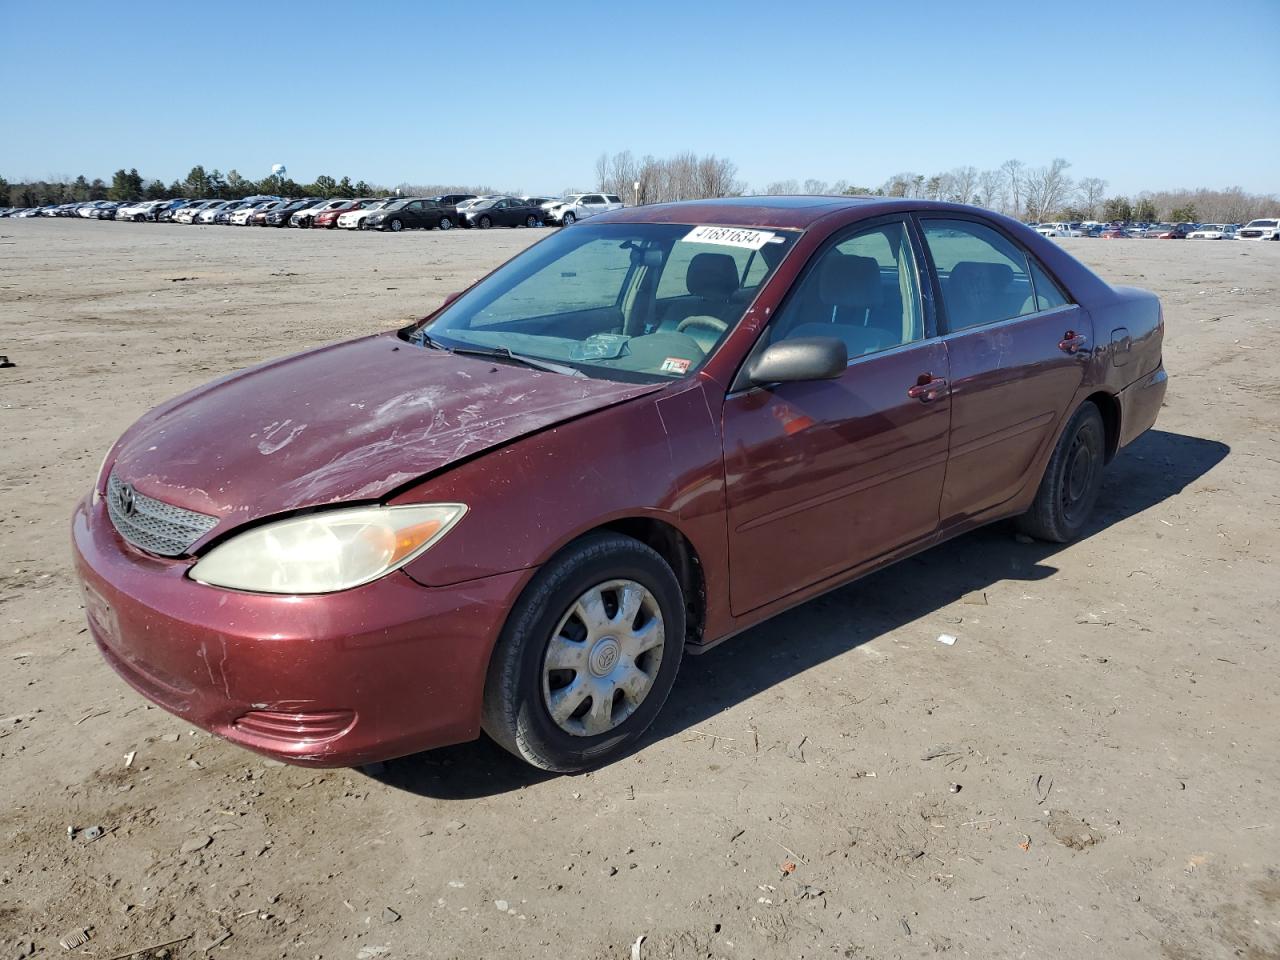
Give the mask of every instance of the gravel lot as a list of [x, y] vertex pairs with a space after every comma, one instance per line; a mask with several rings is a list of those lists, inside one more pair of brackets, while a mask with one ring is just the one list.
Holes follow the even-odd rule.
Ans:
[[0, 221], [0, 350], [18, 365], [0, 374], [0, 960], [65, 955], [58, 939], [87, 927], [93, 939], [76, 950], [103, 960], [170, 940], [168, 958], [564, 958], [967, 957], [1260, 958], [1280, 956], [1279, 692], [1280, 396], [1280, 244], [1064, 240], [1108, 280], [1153, 288], [1165, 301], [1170, 394], [1156, 429], [1111, 466], [1091, 534], [1068, 548], [1018, 542], [1006, 525], [973, 534], [798, 608], [687, 664], [649, 745], [631, 758], [585, 777], [541, 777], [485, 741], [404, 759], [377, 775], [283, 767], [221, 742], [144, 703], [101, 662], [87, 634], [69, 560], [67, 520], [110, 441], [154, 403], [248, 363], [403, 323], [544, 234], [530, 229], [384, 235], [42, 220]]

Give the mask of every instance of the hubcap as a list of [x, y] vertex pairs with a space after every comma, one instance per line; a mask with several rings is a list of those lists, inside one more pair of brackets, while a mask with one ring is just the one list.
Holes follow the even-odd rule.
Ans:
[[543, 664], [543, 696], [549, 715], [559, 728], [574, 736], [596, 736], [616, 728], [635, 712], [653, 687], [662, 659], [665, 643], [665, 629], [660, 607], [652, 592], [632, 580], [612, 580], [585, 591], [565, 613], [549, 641]]
[[1093, 481], [1095, 458], [1087, 436], [1082, 432], [1075, 437], [1064, 468], [1064, 481], [1062, 487], [1062, 505], [1064, 513], [1069, 521], [1075, 521], [1079, 512], [1088, 498]]

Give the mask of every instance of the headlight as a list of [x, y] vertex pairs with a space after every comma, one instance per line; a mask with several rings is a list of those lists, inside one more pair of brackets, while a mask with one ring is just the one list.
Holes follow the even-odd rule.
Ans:
[[114, 441], [108, 448], [94, 476], [92, 500], [95, 504], [100, 500], [101, 492], [105, 487], [104, 480], [104, 474], [116, 445]]
[[233, 537], [201, 558], [189, 572], [192, 579], [208, 585], [247, 591], [283, 594], [323, 594], [348, 589], [373, 581], [405, 565], [443, 537], [467, 511], [464, 504], [432, 504], [389, 507], [364, 507], [333, 510], [270, 523]]

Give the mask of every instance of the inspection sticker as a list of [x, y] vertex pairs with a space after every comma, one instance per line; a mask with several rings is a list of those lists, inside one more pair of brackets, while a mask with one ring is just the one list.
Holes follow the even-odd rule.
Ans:
[[691, 364], [690, 360], [682, 358], [671, 357], [667, 357], [663, 362], [660, 368], [662, 372], [681, 374], [686, 373]]
[[754, 250], [758, 250], [775, 238], [775, 234], [768, 231], [719, 226], [697, 226], [681, 239], [685, 242], [692, 242], [736, 247]]

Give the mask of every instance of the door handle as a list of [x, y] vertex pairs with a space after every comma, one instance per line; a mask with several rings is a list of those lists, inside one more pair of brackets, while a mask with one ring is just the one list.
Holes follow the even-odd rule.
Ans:
[[944, 378], [936, 377], [926, 373], [919, 376], [917, 383], [908, 389], [907, 393], [908, 397], [925, 402], [929, 402], [943, 398], [949, 395], [950, 390], [948, 381]]
[[1081, 355], [1083, 359], [1088, 357], [1088, 353], [1081, 353], [1088, 344], [1088, 339], [1085, 335], [1068, 330], [1058, 344], [1058, 348], [1064, 352], [1075, 355]]

